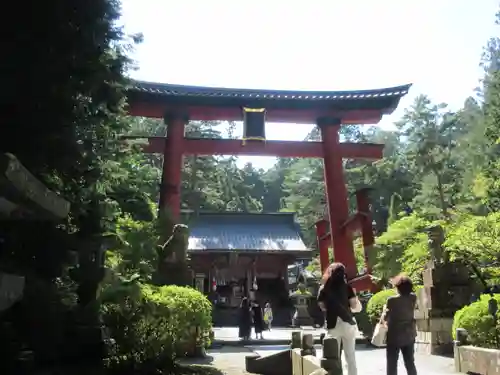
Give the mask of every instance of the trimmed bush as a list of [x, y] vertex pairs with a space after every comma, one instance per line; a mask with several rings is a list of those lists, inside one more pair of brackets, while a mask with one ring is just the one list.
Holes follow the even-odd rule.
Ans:
[[176, 356], [185, 354], [193, 350], [195, 346], [208, 346], [210, 341], [212, 305], [204, 295], [194, 289], [186, 287], [170, 286], [159, 287], [131, 282], [118, 284], [107, 287], [103, 296], [102, 312], [103, 320], [110, 337], [116, 342], [111, 348], [110, 361], [117, 363], [143, 363], [154, 360], [158, 360], [165, 364], [172, 364]]
[[[456, 328], [462, 328], [466, 329], [469, 335], [469, 340], [472, 345], [487, 348], [493, 348], [498, 349], [499, 347], [497, 340], [500, 336], [500, 312], [497, 312], [496, 328], [495, 325], [494, 320], [488, 311], [488, 302], [491, 296], [487, 295], [482, 295], [478, 301], [464, 307], [455, 313], [452, 330], [453, 337], [456, 338]], [[500, 306], [500, 294], [495, 294], [494, 297]]]
[[369, 319], [372, 324], [376, 324], [380, 318], [383, 310], [383, 308], [387, 301], [389, 297], [397, 295], [396, 289], [387, 289], [379, 292], [373, 295], [369, 300], [366, 307], [366, 311]]
[[[383, 308], [387, 301], [389, 297], [397, 295], [396, 289], [387, 289], [379, 292], [373, 295], [369, 300], [366, 306], [367, 322], [363, 322], [363, 328], [359, 328], [367, 335], [368, 332], [372, 333], [375, 326], [379, 320], [382, 314]], [[423, 287], [419, 285], [420, 286], [415, 286], [415, 294]]]

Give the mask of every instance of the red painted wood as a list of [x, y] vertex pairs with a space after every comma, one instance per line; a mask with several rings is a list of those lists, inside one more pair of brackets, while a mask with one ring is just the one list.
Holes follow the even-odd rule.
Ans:
[[357, 207], [359, 214], [359, 219], [361, 226], [362, 237], [363, 243], [365, 263], [366, 272], [371, 274], [372, 270], [369, 261], [369, 253], [372, 249], [375, 241], [373, 232], [371, 212], [370, 213], [369, 204], [368, 189], [357, 190], [356, 195]]
[[[323, 147], [321, 142], [283, 141], [268, 141], [264, 142], [256, 141], [248, 141], [243, 144], [242, 140], [224, 139], [191, 139], [187, 138], [183, 140], [184, 155], [254, 155], [288, 157], [298, 157], [323, 158]], [[382, 158], [384, 145], [376, 144], [341, 143], [339, 147], [342, 158], [363, 159], [378, 159]], [[148, 153], [163, 153], [164, 146], [164, 137], [152, 137], [148, 138], [144, 138], [145, 142], [143, 150]], [[140, 137], [125, 137], [129, 139], [135, 138], [140, 139]]]
[[[319, 117], [330, 117], [341, 118], [343, 124], [375, 124], [379, 122], [383, 114], [380, 110], [362, 110], [342, 111], [327, 109], [314, 109], [310, 110], [298, 109], [266, 109], [266, 122], [281, 122], [295, 124], [314, 124]], [[174, 110], [181, 110], [189, 115], [190, 120], [211, 121], [243, 121], [243, 116], [241, 108], [227, 107], [188, 107], [190, 106], [170, 108], [167, 104], [159, 102], [158, 103], [146, 101], [129, 99], [128, 108], [128, 113], [132, 116], [154, 118], [163, 118], [165, 111]]]
[[334, 252], [334, 260], [344, 264], [349, 277], [354, 277], [357, 273], [356, 259], [354, 253], [352, 241], [349, 231], [341, 230], [342, 226], [349, 218], [347, 189], [344, 181], [343, 170], [342, 156], [339, 152], [339, 137], [340, 123], [336, 124], [321, 124], [320, 128], [322, 136], [324, 152], [324, 170], [328, 209], [329, 213], [330, 231], [332, 235], [332, 240]]
[[168, 124], [168, 132], [167, 137], [162, 139], [163, 146], [162, 151], [164, 155], [162, 179], [162, 184], [160, 192], [160, 210], [165, 207], [169, 208], [171, 213], [174, 218], [178, 218], [180, 214], [181, 200], [181, 184], [182, 182], [181, 175], [183, 159], [184, 135], [185, 120], [180, 117], [173, 117]]
[[329, 249], [331, 242], [331, 238], [327, 235], [329, 231], [329, 225], [328, 221], [323, 219], [315, 223], [317, 239], [320, 257], [320, 261], [321, 273], [323, 274], [328, 266], [330, 262], [329, 261]]
[[367, 291], [376, 292], [378, 288], [377, 287], [373, 282], [371, 278], [371, 275], [367, 274], [362, 277], [358, 278], [348, 283], [358, 292], [363, 291]]
[[361, 223], [359, 219], [359, 215], [357, 213], [355, 214], [350, 216], [348, 220], [343, 224], [342, 229], [343, 231], [347, 231], [348, 232], [352, 235], [360, 229], [361, 225]]

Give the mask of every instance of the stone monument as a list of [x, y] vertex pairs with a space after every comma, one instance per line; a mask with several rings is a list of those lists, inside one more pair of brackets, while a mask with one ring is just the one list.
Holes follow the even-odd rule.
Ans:
[[433, 225], [427, 228], [429, 250], [431, 256], [423, 271], [423, 288], [417, 292], [418, 305], [415, 315], [417, 327], [416, 352], [427, 354], [448, 354], [453, 352], [452, 325], [455, 312], [469, 303], [473, 288], [470, 282], [468, 267], [460, 262], [451, 262], [443, 247], [445, 237], [443, 228], [439, 225]]

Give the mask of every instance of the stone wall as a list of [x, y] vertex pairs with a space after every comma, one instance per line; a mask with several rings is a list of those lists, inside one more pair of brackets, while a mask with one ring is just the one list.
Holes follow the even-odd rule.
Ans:
[[455, 363], [455, 371], [462, 373], [468, 373], [486, 375], [500, 375], [500, 350], [482, 348], [471, 346], [456, 346], [454, 355]]

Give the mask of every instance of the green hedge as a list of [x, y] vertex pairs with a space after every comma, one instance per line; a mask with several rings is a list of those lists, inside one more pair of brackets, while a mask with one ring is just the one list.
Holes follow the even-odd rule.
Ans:
[[374, 327], [369, 318], [367, 312], [367, 306], [368, 300], [361, 299], [361, 301], [363, 308], [361, 312], [359, 313], [354, 313], [355, 317], [359, 331], [366, 337], [370, 337], [372, 336]]
[[397, 295], [396, 289], [387, 289], [379, 292], [373, 295], [369, 300], [366, 307], [367, 314], [369, 319], [372, 324], [376, 324], [380, 318], [383, 310], [383, 306], [385, 305], [389, 297]]
[[[496, 327], [495, 327], [493, 318], [488, 311], [488, 302], [491, 296], [487, 295], [482, 295], [478, 301], [464, 307], [455, 313], [453, 324], [452, 334], [455, 339], [457, 327], [466, 329], [469, 335], [470, 344], [477, 346], [487, 348], [499, 348], [499, 344], [496, 339], [500, 337], [500, 312], [497, 312], [497, 318]], [[494, 297], [500, 305], [500, 294], [495, 294]]]
[[[366, 307], [366, 311], [369, 320], [373, 327], [377, 323], [381, 316], [383, 308], [387, 301], [389, 297], [397, 295], [396, 289], [387, 289], [379, 292], [373, 295], [369, 300]], [[417, 293], [423, 286], [415, 286], [415, 292]]]
[[166, 363], [173, 363], [176, 356], [185, 354], [197, 346], [208, 346], [210, 341], [212, 305], [204, 295], [194, 289], [186, 287], [170, 286], [159, 287], [135, 283], [108, 286], [102, 299], [102, 312], [103, 322], [110, 336], [116, 343], [111, 346], [110, 361], [142, 363], [160, 358]]

